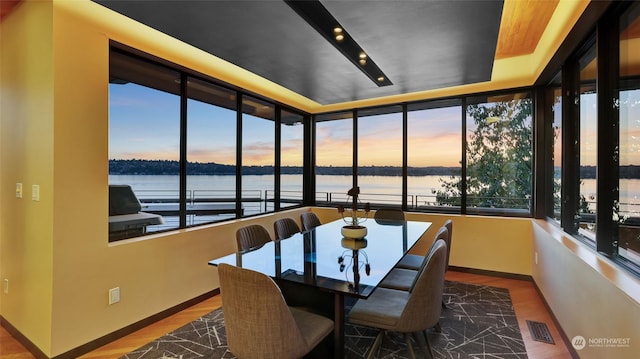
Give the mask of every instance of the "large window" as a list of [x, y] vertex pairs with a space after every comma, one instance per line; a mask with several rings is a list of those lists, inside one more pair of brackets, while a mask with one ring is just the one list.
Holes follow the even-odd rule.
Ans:
[[250, 97], [243, 97], [242, 106], [243, 110], [242, 119], [242, 203], [245, 213], [256, 214], [274, 210], [275, 184], [274, 172], [275, 160], [275, 111], [274, 106], [263, 101]]
[[402, 109], [399, 105], [369, 110], [358, 111], [357, 150], [358, 174], [357, 183], [361, 190], [360, 201], [371, 203], [373, 208], [392, 206], [400, 207], [402, 203], [402, 176], [403, 154], [403, 128]]
[[[334, 173], [357, 173], [357, 181], [353, 181], [361, 190], [361, 201], [370, 203], [374, 208], [388, 206], [402, 207], [408, 210], [531, 216], [533, 206], [533, 157], [532, 100], [528, 92], [518, 92], [468, 98], [466, 108], [460, 98], [357, 110], [357, 121], [353, 122], [349, 113], [324, 114], [316, 116], [317, 158], [316, 181], [318, 190], [326, 186], [324, 177], [328, 168]], [[316, 197], [318, 204], [326, 203], [331, 197], [335, 203], [336, 196], [328, 192]], [[357, 157], [355, 167], [349, 167], [349, 152], [352, 148]], [[466, 150], [463, 154], [463, 130], [466, 126]], [[349, 137], [353, 123], [357, 125], [354, 137]], [[341, 147], [336, 146], [336, 139], [341, 139]], [[357, 139], [353, 149], [351, 138]], [[465, 107], [467, 122], [463, 121]], [[339, 163], [339, 168], [331, 167]]]
[[223, 88], [201, 80], [189, 78], [187, 88], [187, 166], [186, 171], [187, 225], [196, 224], [234, 218], [236, 214], [236, 98], [235, 92]]
[[[628, 268], [640, 274], [640, 171], [637, 167], [640, 163], [640, 78], [640, 4], [622, 1], [613, 5], [598, 23], [597, 31], [586, 39], [563, 64], [561, 92], [557, 82], [551, 82], [546, 90], [554, 96], [547, 96], [545, 106], [553, 106], [553, 117], [546, 118], [547, 123], [553, 122], [554, 131], [550, 132], [548, 141], [554, 141], [553, 159], [555, 168], [547, 174], [557, 179], [558, 167], [561, 166], [561, 226], [567, 232]], [[557, 204], [552, 211], [547, 209], [548, 216], [557, 219]], [[562, 113], [562, 126], [558, 120], [558, 113]], [[562, 154], [557, 153], [561, 144]], [[555, 110], [561, 105], [562, 111]], [[554, 195], [554, 205], [558, 198]]]
[[[109, 165], [110, 205], [109, 240], [116, 240], [155, 231], [176, 228], [180, 225], [177, 206], [169, 208], [167, 202], [178, 203], [180, 183], [179, 169], [180, 151], [180, 74], [169, 69], [112, 51], [110, 59], [109, 104]], [[139, 212], [149, 213], [138, 216]]]
[[[195, 74], [172, 69], [172, 64], [161, 64], [126, 53], [115, 46], [110, 53], [109, 116], [109, 240], [113, 241], [152, 233], [258, 214], [303, 204], [303, 159], [310, 150], [305, 140], [304, 115], [228, 88]], [[276, 154], [277, 143], [280, 151]]]
[[421, 210], [440, 209], [448, 207], [459, 212], [461, 204], [461, 193], [462, 125], [462, 107], [459, 100], [447, 100], [413, 104], [409, 105], [407, 117], [407, 156], [408, 208]]
[[597, 169], [597, 139], [598, 128], [597, 91], [596, 87], [597, 65], [596, 48], [594, 44], [579, 60], [580, 78], [580, 108], [579, 112], [580, 144], [580, 193], [579, 212], [581, 220], [579, 229], [581, 234], [591, 238], [595, 237], [596, 225], [597, 189], [596, 175]]
[[280, 159], [281, 163], [280, 188], [280, 208], [303, 204], [303, 194], [304, 138], [304, 116], [300, 114], [288, 111], [281, 111], [281, 137]]
[[344, 204], [346, 200], [346, 192], [353, 187], [353, 112], [342, 112], [337, 113], [316, 116], [316, 142], [315, 152], [316, 162], [316, 191], [315, 200], [317, 204]]
[[487, 211], [506, 214], [513, 213], [530, 213], [532, 206], [532, 173], [533, 157], [532, 134], [532, 102], [528, 93], [512, 93], [488, 97], [484, 96], [469, 98], [467, 102], [466, 143], [466, 185], [467, 213], [487, 212]]

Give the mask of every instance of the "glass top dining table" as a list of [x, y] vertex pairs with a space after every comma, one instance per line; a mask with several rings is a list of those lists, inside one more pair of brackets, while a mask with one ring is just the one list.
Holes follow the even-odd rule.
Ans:
[[209, 261], [209, 265], [215, 266], [224, 263], [249, 269], [268, 275], [280, 283], [290, 283], [312, 288], [325, 292], [334, 293], [334, 357], [342, 359], [344, 347], [344, 297], [348, 296], [365, 299], [371, 295], [377, 286], [406, 253], [412, 248], [431, 226], [431, 222], [379, 220], [370, 218], [360, 224], [368, 228], [366, 236], [360, 240], [344, 238], [341, 233], [341, 228], [347, 224], [341, 219], [324, 224], [306, 232], [296, 234], [289, 238], [270, 242], [248, 251], [235, 253]]

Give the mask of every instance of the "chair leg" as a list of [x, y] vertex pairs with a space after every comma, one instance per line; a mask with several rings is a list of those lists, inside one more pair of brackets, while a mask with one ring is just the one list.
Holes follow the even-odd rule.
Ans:
[[415, 354], [413, 350], [413, 346], [411, 342], [409, 333], [404, 333], [404, 335], [407, 347], [409, 354], [409, 358], [414, 359], [416, 359]]
[[433, 359], [434, 357], [430, 343], [428, 337], [425, 332], [425, 338], [427, 350], [425, 352], [426, 358], [428, 358]]
[[[419, 344], [420, 348], [425, 354], [425, 358], [428, 358], [427, 348], [425, 344], [426, 338], [426, 331], [421, 331], [423, 332], [418, 332], [412, 333], [416, 342]], [[420, 335], [420, 333], [422, 333], [425, 335]]]
[[435, 326], [435, 330], [437, 333], [441, 333], [442, 331], [442, 330], [441, 326], [439, 322], [437, 322]]
[[372, 359], [376, 355], [374, 355], [377, 351], [382, 342], [382, 339], [385, 333], [385, 331], [384, 330], [380, 330], [372, 346], [371, 347], [367, 356], [367, 359]]

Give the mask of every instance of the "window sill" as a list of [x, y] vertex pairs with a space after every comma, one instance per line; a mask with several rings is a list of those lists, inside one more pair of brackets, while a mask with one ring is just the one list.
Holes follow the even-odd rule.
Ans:
[[587, 239], [578, 239], [559, 228], [556, 222], [549, 220], [538, 219], [533, 222], [538, 225], [550, 235], [555, 240], [572, 253], [577, 258], [583, 262], [605, 278], [613, 285], [640, 304], [640, 275], [630, 266], [621, 259], [613, 259], [595, 251], [595, 249], [586, 243]]

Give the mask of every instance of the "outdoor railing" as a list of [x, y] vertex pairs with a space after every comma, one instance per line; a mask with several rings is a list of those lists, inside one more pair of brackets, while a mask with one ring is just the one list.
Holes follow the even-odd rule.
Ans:
[[[213, 215], [199, 215], [194, 211], [188, 214], [188, 225], [208, 222], [235, 217], [235, 210], [236, 192], [232, 190], [186, 190], [187, 205], [208, 204], [228, 204], [228, 210], [221, 210], [221, 214]], [[505, 213], [529, 211], [531, 203], [531, 198], [498, 198], [467, 196], [467, 203], [468, 213], [490, 212]], [[275, 190], [246, 190], [241, 193], [242, 212], [245, 216], [271, 211], [275, 200]], [[409, 210], [427, 211], [432, 210], [454, 210], [460, 207], [460, 198], [451, 198], [452, 204], [440, 204], [435, 193], [429, 194], [407, 194], [407, 206]], [[179, 190], [135, 190], [136, 195], [143, 206], [152, 204], [179, 204]], [[369, 193], [365, 192], [359, 195], [360, 203], [369, 203], [372, 208], [391, 207], [401, 206], [402, 200], [402, 194]], [[618, 214], [621, 224], [628, 226], [640, 226], [640, 203], [620, 203], [621, 210]], [[345, 192], [320, 191], [315, 194], [316, 203], [320, 205], [344, 205], [349, 199]], [[303, 191], [286, 190], [280, 192], [280, 204], [281, 208], [303, 204]], [[595, 223], [595, 201], [590, 201], [587, 205], [591, 212], [581, 213], [581, 223]], [[165, 215], [165, 223], [155, 230], [177, 227], [176, 221]]]

